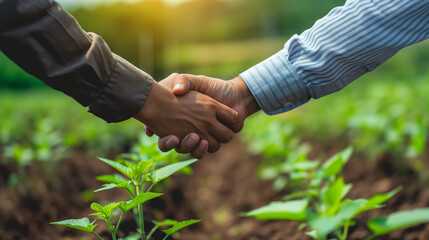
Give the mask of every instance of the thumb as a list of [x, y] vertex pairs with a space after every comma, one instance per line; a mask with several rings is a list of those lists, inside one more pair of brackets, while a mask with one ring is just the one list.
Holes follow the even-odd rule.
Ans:
[[190, 90], [191, 85], [190, 80], [185, 76], [181, 75], [177, 77], [176, 77], [174, 81], [173, 94], [178, 95], [176, 96], [182, 95], [186, 93]]
[[193, 90], [197, 91], [201, 93], [205, 93], [209, 86], [209, 85], [211, 78], [209, 78], [205, 76], [199, 76], [188, 74], [181, 74], [174, 79], [174, 83], [173, 92], [176, 95], [182, 95], [186, 93], [191, 90]]

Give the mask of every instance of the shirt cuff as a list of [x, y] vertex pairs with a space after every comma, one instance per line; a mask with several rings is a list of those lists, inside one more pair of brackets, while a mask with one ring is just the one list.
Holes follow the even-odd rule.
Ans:
[[88, 111], [110, 123], [113, 122], [120, 122], [128, 119], [136, 115], [143, 105], [151, 89], [153, 83], [155, 82], [152, 77], [134, 66], [122, 58], [116, 55], [113, 55], [116, 61], [114, 69], [107, 84], [100, 92], [97, 97], [97, 99], [94, 103], [89, 105]]
[[244, 80], [261, 108], [266, 114], [273, 115], [285, 112], [293, 109], [309, 101], [311, 99], [308, 89], [302, 81], [297, 73], [288, 60], [288, 54], [286, 50], [281, 50], [281, 51], [272, 56], [259, 64], [240, 74], [240, 77]]

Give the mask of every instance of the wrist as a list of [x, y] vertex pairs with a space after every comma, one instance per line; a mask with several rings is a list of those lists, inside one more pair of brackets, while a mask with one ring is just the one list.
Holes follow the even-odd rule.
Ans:
[[233, 87], [238, 94], [239, 101], [243, 108], [244, 108], [244, 112], [245, 118], [257, 112], [261, 109], [253, 95], [244, 80], [239, 76], [238, 76], [231, 80], [231, 85], [232, 83]]
[[166, 89], [158, 83], [153, 83], [152, 87], [149, 93], [145, 102], [139, 111], [134, 117], [136, 119], [141, 122], [145, 124], [149, 124], [156, 118], [157, 114], [156, 112], [163, 108], [164, 107], [160, 106], [164, 102], [169, 99], [170, 95], [172, 95], [170, 91]]

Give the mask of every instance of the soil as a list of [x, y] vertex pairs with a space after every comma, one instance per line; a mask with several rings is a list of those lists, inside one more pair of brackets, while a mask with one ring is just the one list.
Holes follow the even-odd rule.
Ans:
[[[180, 232], [180, 239], [214, 240], [235, 239], [305, 240], [310, 238], [305, 235], [303, 230], [297, 231], [298, 223], [281, 221], [260, 221], [240, 216], [240, 213], [246, 212], [280, 199], [286, 194], [273, 191], [271, 182], [258, 179], [255, 169], [265, 159], [247, 154], [246, 145], [236, 140], [224, 146], [218, 153], [210, 155], [193, 165], [194, 172], [193, 176], [176, 175], [166, 184], [170, 187], [162, 197], [151, 201], [145, 212], [146, 228], [151, 228], [150, 220], [154, 218], [158, 220], [169, 218], [178, 220], [201, 219], [201, 222]], [[61, 162], [47, 172], [45, 164], [40, 163], [27, 167], [27, 177], [25, 181], [29, 187], [25, 191], [7, 188], [7, 180], [12, 172], [16, 172], [16, 167], [12, 164], [0, 164], [0, 238], [5, 240], [14, 239], [79, 239], [84, 236], [93, 240], [93, 236], [71, 229], [50, 225], [49, 222], [72, 218], [82, 218], [92, 212], [89, 206], [92, 201], [99, 202], [103, 199], [111, 201], [127, 200], [127, 194], [121, 190], [104, 192], [93, 195], [91, 190], [101, 187], [101, 183], [95, 180], [95, 176], [103, 174], [114, 173], [112, 169], [80, 150], [76, 150], [72, 157]], [[350, 230], [350, 239], [362, 239], [370, 233], [364, 226], [367, 220], [377, 215], [387, 215], [396, 211], [429, 206], [429, 189], [419, 181], [418, 174], [410, 170], [397, 169], [390, 155], [381, 156], [377, 164], [372, 164], [366, 161], [364, 155], [354, 154], [344, 170], [345, 181], [355, 185], [347, 197], [352, 199], [370, 196], [377, 193], [384, 193], [400, 185], [405, 188], [388, 202], [386, 207], [363, 214], [357, 218], [357, 225]], [[400, 240], [427, 239], [429, 235], [429, 224], [425, 224], [378, 238]], [[309, 155], [315, 157], [323, 154], [326, 159], [342, 149], [344, 143], [340, 140], [334, 144], [312, 143], [314, 151]], [[123, 236], [136, 229], [131, 214], [127, 214], [118, 235]], [[105, 240], [109, 238], [106, 227], [102, 223], [95, 229]], [[153, 239], [162, 239], [162, 232], [157, 232]]]

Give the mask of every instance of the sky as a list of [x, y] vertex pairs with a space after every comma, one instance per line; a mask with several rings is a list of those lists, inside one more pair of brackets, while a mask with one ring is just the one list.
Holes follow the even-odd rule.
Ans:
[[[118, 2], [133, 2], [142, 1], [140, 0], [57, 0], [63, 7], [67, 8], [84, 7], [91, 6], [99, 4], [113, 3]], [[188, 0], [160, 0], [158, 1], [163, 1], [167, 3], [174, 4], [178, 4]]]

